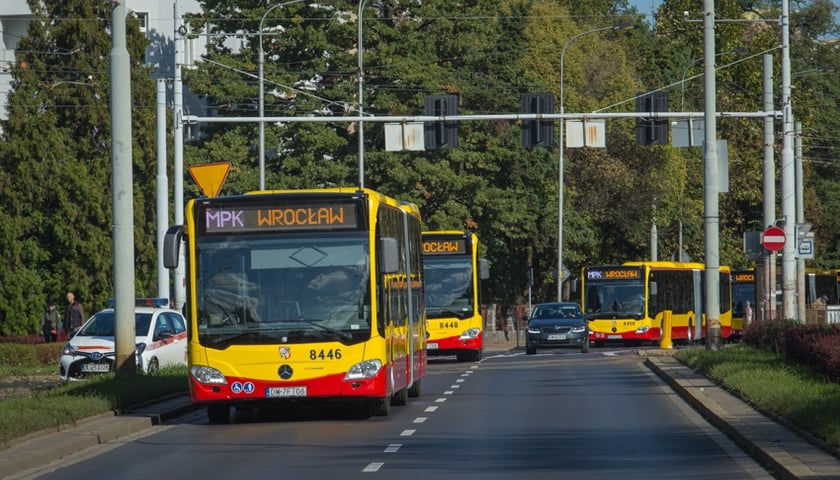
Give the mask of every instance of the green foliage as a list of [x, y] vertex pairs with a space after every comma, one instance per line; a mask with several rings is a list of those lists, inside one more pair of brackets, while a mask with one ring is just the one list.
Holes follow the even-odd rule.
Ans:
[[[110, 173], [109, 54], [112, 42], [108, 33], [111, 11], [108, 4], [78, 0], [68, 1], [50, 0], [30, 4], [39, 20], [31, 22], [26, 37], [22, 38], [17, 50], [17, 63], [12, 69], [14, 89], [9, 98], [8, 119], [2, 126], [2, 164], [0, 170], [2, 217], [0, 221], [0, 250], [5, 261], [0, 262], [0, 274], [4, 279], [0, 301], [0, 334], [36, 333], [41, 313], [48, 300], [61, 300], [67, 290], [74, 290], [89, 312], [99, 309], [112, 294], [111, 267], [111, 210]], [[154, 262], [154, 191], [146, 187], [154, 180], [154, 88], [148, 68], [143, 66], [145, 39], [139, 32], [136, 20], [129, 20], [128, 48], [132, 61], [133, 141], [137, 286], [140, 293], [149, 285]]]

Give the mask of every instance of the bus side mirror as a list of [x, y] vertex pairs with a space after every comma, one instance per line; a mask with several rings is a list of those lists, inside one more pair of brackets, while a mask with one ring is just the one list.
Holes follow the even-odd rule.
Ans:
[[183, 226], [179, 225], [170, 227], [165, 233], [163, 241], [163, 261], [165, 268], [173, 269], [178, 267], [180, 254], [180, 245], [182, 241], [183, 233]]
[[399, 255], [398, 240], [393, 237], [385, 237], [380, 239], [380, 257], [378, 263], [378, 269], [380, 274], [390, 274], [399, 272], [400, 268], [399, 259]]
[[481, 257], [478, 261], [478, 276], [479, 280], [485, 280], [490, 278], [490, 270], [489, 261]]

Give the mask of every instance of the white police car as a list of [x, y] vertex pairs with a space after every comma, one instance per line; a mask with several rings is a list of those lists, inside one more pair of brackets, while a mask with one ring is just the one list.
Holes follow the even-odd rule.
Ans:
[[[169, 308], [169, 301], [165, 297], [153, 299], [137, 299], [135, 306], [135, 322], [136, 344], [135, 355], [138, 371], [147, 374], [152, 374], [162, 367], [172, 365], [187, 365], [187, 335], [185, 318], [177, 311]], [[113, 307], [98, 312], [88, 319], [81, 328], [63, 347], [59, 370], [60, 377], [65, 380], [83, 378], [93, 374], [107, 373], [114, 370], [115, 354], [115, 313]], [[109, 305], [113, 305], [113, 300], [109, 300]]]

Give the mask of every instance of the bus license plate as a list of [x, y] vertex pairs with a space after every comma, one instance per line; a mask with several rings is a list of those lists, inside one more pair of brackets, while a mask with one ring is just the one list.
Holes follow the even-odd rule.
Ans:
[[80, 367], [82, 372], [92, 372], [101, 373], [110, 371], [110, 364], [94, 364], [90, 363], [88, 364], [84, 364]]
[[427, 343], [426, 348], [431, 350], [432, 349], [438, 349], [438, 343]]
[[623, 337], [620, 335], [608, 335], [608, 339], [620, 339]]
[[307, 386], [300, 386], [298, 387], [270, 387], [266, 389], [266, 397], [271, 398], [307, 397]]
[[566, 335], [564, 334], [549, 334], [548, 336], [548, 340], [564, 340], [566, 339]]

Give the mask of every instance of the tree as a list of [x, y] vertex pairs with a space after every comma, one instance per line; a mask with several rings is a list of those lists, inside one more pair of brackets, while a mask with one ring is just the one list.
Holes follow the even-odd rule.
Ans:
[[[9, 119], [2, 124], [2, 149], [0, 205], [6, 217], [0, 224], [0, 274], [4, 279], [0, 301], [0, 330], [4, 335], [37, 332], [37, 323], [48, 300], [60, 301], [67, 290], [74, 290], [90, 312], [100, 308], [112, 293], [110, 158], [108, 57], [112, 43], [109, 36], [110, 8], [108, 4], [75, 0], [51, 0], [29, 3], [38, 20], [32, 22], [17, 52], [17, 63], [12, 68], [14, 90], [9, 97]], [[154, 180], [154, 87], [147, 68], [142, 65], [145, 42], [135, 20], [130, 23], [128, 48], [132, 61], [133, 116], [136, 248], [138, 292], [148, 286], [155, 266], [154, 243], [154, 189], [144, 188]]]

